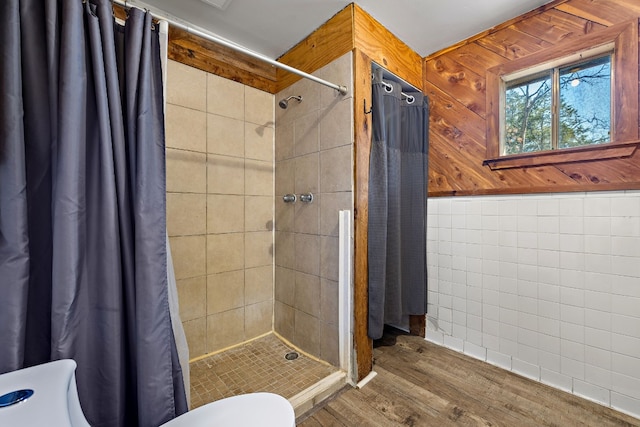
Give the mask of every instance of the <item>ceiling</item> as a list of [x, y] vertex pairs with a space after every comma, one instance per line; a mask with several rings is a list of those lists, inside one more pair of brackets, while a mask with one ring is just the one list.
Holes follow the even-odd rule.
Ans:
[[[347, 0], [128, 0], [130, 4], [147, 8], [156, 13], [202, 29], [261, 54], [274, 59], [282, 55], [351, 2]], [[357, 0], [356, 3], [421, 56], [426, 56], [549, 2], [548, 0]], [[211, 5], [206, 2], [227, 5], [222, 9]]]

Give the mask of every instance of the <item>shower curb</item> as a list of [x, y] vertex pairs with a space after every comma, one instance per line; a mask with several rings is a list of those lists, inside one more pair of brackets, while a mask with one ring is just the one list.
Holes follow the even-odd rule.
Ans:
[[297, 419], [311, 411], [315, 407], [331, 397], [347, 385], [346, 375], [346, 371], [338, 371], [331, 374], [289, 399], [293, 407]]

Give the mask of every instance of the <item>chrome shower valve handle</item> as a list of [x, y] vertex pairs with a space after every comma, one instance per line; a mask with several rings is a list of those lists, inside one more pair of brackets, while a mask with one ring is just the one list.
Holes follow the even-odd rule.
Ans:
[[285, 194], [283, 197], [283, 201], [286, 203], [295, 203], [297, 199], [296, 195], [294, 194]]
[[314, 197], [312, 193], [306, 193], [300, 195], [300, 200], [305, 203], [310, 203], [313, 201]]

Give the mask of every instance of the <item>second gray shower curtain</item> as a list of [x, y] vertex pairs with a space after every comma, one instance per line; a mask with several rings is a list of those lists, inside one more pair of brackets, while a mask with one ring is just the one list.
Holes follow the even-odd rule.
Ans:
[[382, 337], [384, 324], [402, 325], [408, 315], [425, 315], [427, 306], [426, 231], [428, 148], [428, 100], [420, 93], [408, 93], [415, 98], [411, 104], [404, 99], [400, 84], [390, 81], [382, 81], [383, 69], [376, 69], [372, 89], [372, 140], [369, 179], [369, 212], [368, 229], [369, 301], [368, 336], [374, 340]]

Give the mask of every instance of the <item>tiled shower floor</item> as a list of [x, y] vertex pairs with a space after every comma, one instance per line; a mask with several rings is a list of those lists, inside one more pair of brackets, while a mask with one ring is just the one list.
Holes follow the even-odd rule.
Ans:
[[301, 353], [296, 360], [285, 360], [285, 355], [294, 350], [282, 341], [273, 333], [243, 345], [197, 361], [190, 364], [191, 395], [191, 405], [192, 409], [213, 401], [236, 395], [253, 392], [270, 392], [279, 394], [289, 399], [337, 370], [337, 368], [315, 360]]

